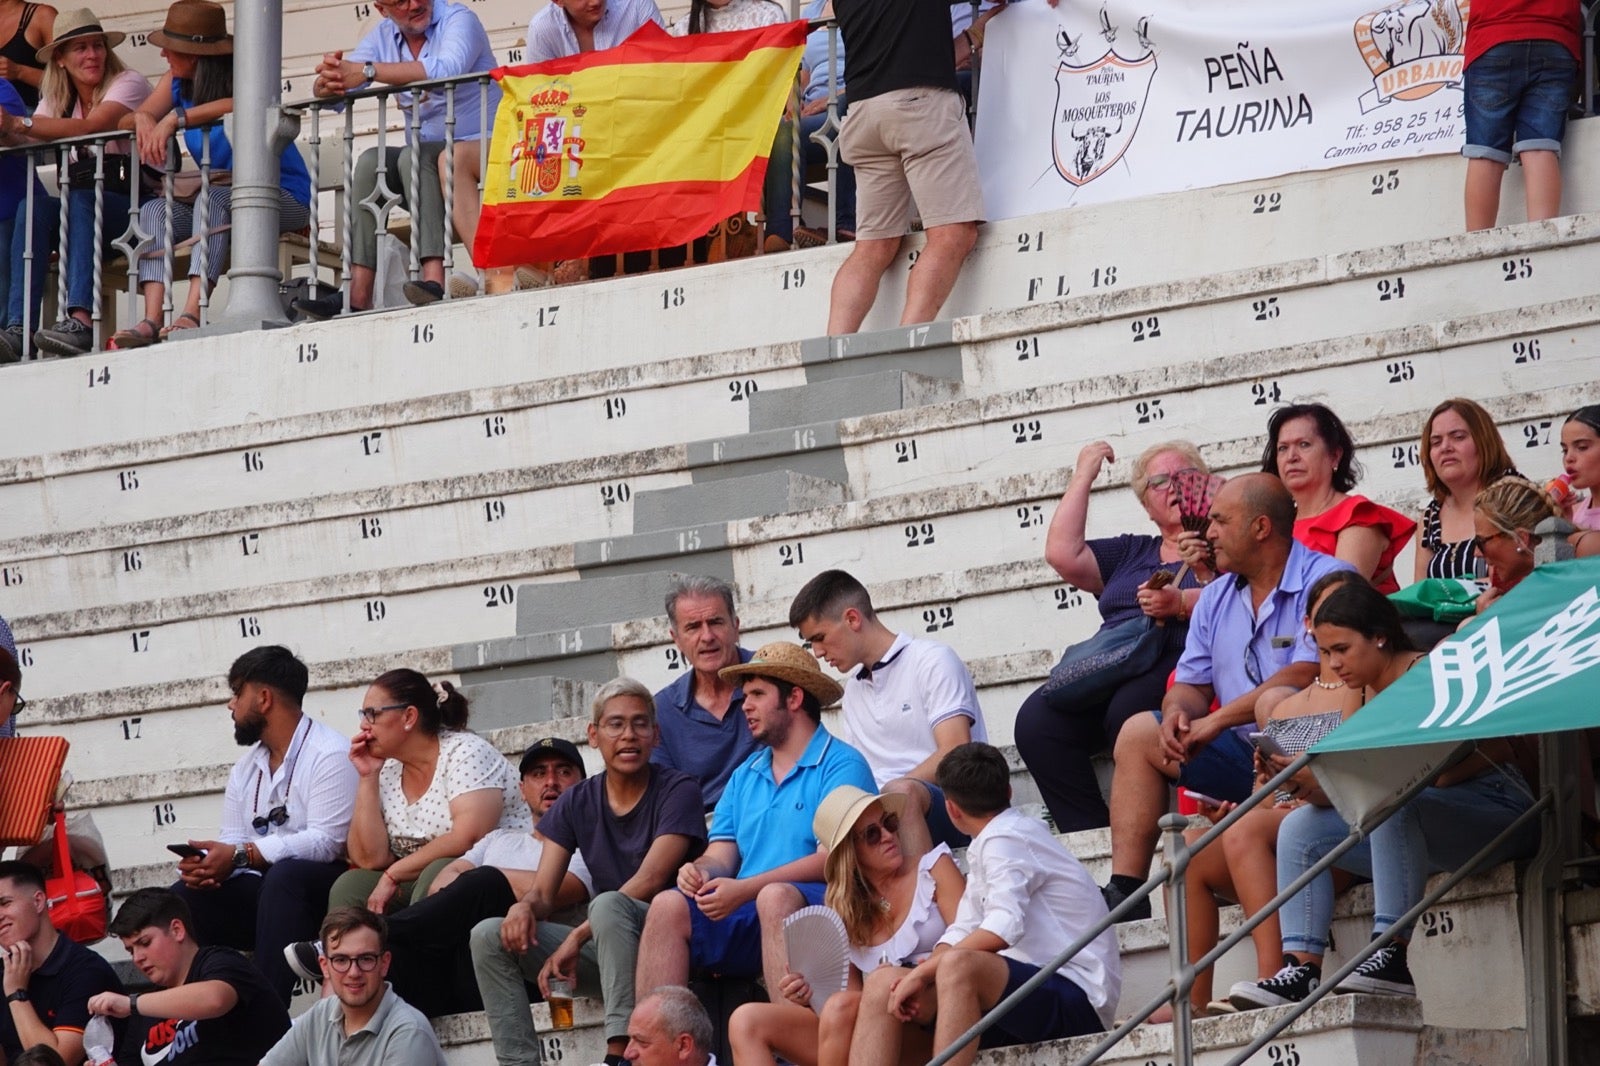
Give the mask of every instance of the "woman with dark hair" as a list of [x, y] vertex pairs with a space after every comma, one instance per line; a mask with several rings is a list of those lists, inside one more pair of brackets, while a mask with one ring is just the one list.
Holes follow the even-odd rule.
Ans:
[[478, 734], [467, 731], [468, 700], [447, 681], [434, 688], [420, 672], [398, 668], [379, 676], [368, 689], [360, 714], [361, 726], [351, 743], [349, 757], [360, 777], [347, 846], [354, 869], [340, 876], [330, 891], [329, 909], [361, 904], [380, 914], [424, 897], [435, 875], [491, 831], [504, 828], [532, 832], [532, 814], [520, 791], [518, 777], [505, 757]]
[[1422, 427], [1419, 454], [1428, 492], [1432, 498], [1421, 514], [1419, 538], [1415, 556], [1414, 579], [1474, 577], [1473, 503], [1479, 491], [1499, 477], [1517, 473], [1491, 414], [1469, 398], [1450, 398], [1435, 406]]
[[1385, 594], [1399, 590], [1392, 564], [1415, 530], [1415, 523], [1398, 512], [1351, 493], [1363, 472], [1354, 455], [1355, 445], [1341, 419], [1324, 404], [1295, 404], [1275, 410], [1270, 417], [1261, 470], [1279, 477], [1294, 499], [1296, 507], [1295, 539], [1308, 548], [1345, 560]]
[[1565, 420], [1561, 434], [1561, 448], [1564, 478], [1572, 489], [1588, 491], [1588, 497], [1585, 501], [1574, 500], [1568, 508], [1567, 516], [1580, 530], [1570, 538], [1579, 558], [1600, 553], [1600, 405], [1588, 405], [1577, 410]]
[[[140, 229], [153, 236], [136, 263], [146, 317], [111, 337], [112, 348], [146, 347], [178, 330], [199, 328], [201, 285], [213, 287], [228, 256], [230, 231], [232, 148], [220, 121], [233, 111], [233, 36], [227, 32], [224, 8], [210, 0], [178, 0], [169, 7], [163, 28], [149, 34], [149, 43], [158, 46], [170, 69], [156, 83], [145, 103], [118, 124], [135, 132], [139, 155], [147, 165], [166, 170], [171, 137], [180, 133], [186, 150], [197, 163], [204, 159], [213, 173], [204, 213], [206, 278], [199, 278], [201, 254], [197, 248], [191, 257], [190, 284], [183, 309], [165, 330], [159, 324], [166, 292], [163, 274], [169, 207], [164, 197], [150, 199], [140, 208]], [[279, 233], [301, 230], [308, 224], [311, 181], [303, 159], [291, 142], [280, 151]], [[181, 242], [193, 236], [200, 205], [175, 199], [171, 207], [172, 241]]]
[[[1471, 755], [1437, 777], [1431, 785], [1340, 858], [1338, 868], [1372, 879], [1374, 888], [1373, 937], [1385, 933], [1421, 899], [1429, 875], [1458, 867], [1532, 805], [1532, 793], [1518, 765], [1519, 743], [1511, 738], [1479, 742]], [[1367, 701], [1389, 687], [1425, 656], [1411, 647], [1393, 603], [1369, 586], [1351, 582], [1332, 592], [1316, 610], [1313, 629], [1320, 652], [1340, 678]], [[1235, 984], [1229, 999], [1243, 1010], [1302, 1001], [1319, 983], [1332, 920], [1334, 893], [1332, 874], [1325, 871], [1280, 910], [1284, 967], [1270, 979]], [[1349, 828], [1335, 808], [1306, 805], [1290, 813], [1281, 825], [1277, 845], [1277, 881], [1280, 888], [1289, 885], [1348, 836]], [[1374, 954], [1338, 987], [1337, 991], [1415, 996], [1415, 986], [1406, 963], [1408, 931]], [[1537, 842], [1536, 824], [1508, 840], [1490, 861], [1504, 861], [1530, 854]]]

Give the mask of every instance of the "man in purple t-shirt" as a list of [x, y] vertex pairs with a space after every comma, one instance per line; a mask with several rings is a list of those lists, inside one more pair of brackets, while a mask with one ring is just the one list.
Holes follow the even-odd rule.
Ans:
[[[654, 704], [649, 690], [633, 679], [619, 678], [603, 686], [594, 700], [588, 740], [601, 754], [605, 771], [565, 791], [541, 820], [535, 834], [543, 844], [533, 888], [500, 919], [489, 919], [476, 925], [470, 937], [471, 955], [500, 1066], [539, 1066], [539, 1046], [528, 1009], [524, 980], [535, 979], [546, 996], [551, 976], [575, 980], [582, 992], [604, 998], [608, 1064], [622, 1064], [634, 998], [634, 975], [640, 935], [652, 896], [673, 884], [679, 865], [698, 856], [707, 842], [699, 782], [686, 774], [649, 763], [658, 736]], [[576, 928], [548, 921], [573, 853], [580, 852], [591, 876], [595, 894], [586, 920]]]

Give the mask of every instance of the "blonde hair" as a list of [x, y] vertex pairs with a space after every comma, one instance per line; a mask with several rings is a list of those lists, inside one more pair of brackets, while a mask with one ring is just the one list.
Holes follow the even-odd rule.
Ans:
[[644, 706], [652, 722], [657, 718], [652, 692], [640, 682], [630, 677], [619, 677], [604, 684], [597, 692], [592, 703], [592, 722], [598, 726], [608, 702], [620, 697], [631, 697], [639, 700]]
[[[878, 896], [867, 882], [856, 856], [854, 827], [852, 823], [849, 836], [829, 853], [825, 867], [826, 884], [825, 903], [841, 917], [850, 944], [858, 946], [867, 944], [883, 916], [883, 912], [876, 903]], [[881, 804], [873, 803], [864, 808], [860, 814], [865, 814], [875, 808], [882, 809]], [[904, 852], [904, 841], [896, 832], [896, 838]]]
[[1519, 476], [1512, 475], [1499, 478], [1477, 494], [1473, 508], [1504, 533], [1533, 532], [1541, 521], [1559, 515], [1555, 503], [1544, 489], [1535, 483]]
[[[80, 37], [74, 37], [58, 46], [43, 69], [40, 87], [40, 102], [56, 117], [71, 118], [67, 112], [73, 98], [74, 86], [61, 61], [62, 54], [77, 40], [86, 40], [93, 36], [105, 36], [86, 34]], [[114, 49], [107, 45], [102, 81], [94, 88], [91, 99], [82, 102], [84, 118], [102, 101], [117, 77], [128, 69]]]
[[1132, 463], [1130, 482], [1136, 494], [1142, 497], [1146, 491], [1148, 480], [1146, 476], [1149, 465], [1160, 455], [1166, 453], [1178, 454], [1186, 460], [1190, 466], [1204, 473], [1210, 474], [1209, 469], [1195, 445], [1187, 440], [1174, 440], [1154, 444], [1147, 448]]

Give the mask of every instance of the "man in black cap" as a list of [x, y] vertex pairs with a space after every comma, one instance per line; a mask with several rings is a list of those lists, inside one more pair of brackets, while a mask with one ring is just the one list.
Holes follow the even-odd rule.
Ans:
[[[388, 977], [398, 995], [430, 1017], [483, 1009], [468, 947], [468, 933], [481, 920], [502, 915], [532, 887], [543, 843], [534, 833], [505, 828], [488, 834], [466, 854], [438, 873], [426, 898], [388, 917], [388, 946], [393, 958]], [[586, 777], [579, 749], [563, 738], [546, 737], [529, 746], [520, 761], [521, 789], [537, 824], [562, 792]], [[557, 898], [562, 907], [584, 903], [592, 896], [592, 882], [580, 856], [574, 855]], [[295, 972], [320, 980], [316, 941], [292, 944], [285, 952]]]

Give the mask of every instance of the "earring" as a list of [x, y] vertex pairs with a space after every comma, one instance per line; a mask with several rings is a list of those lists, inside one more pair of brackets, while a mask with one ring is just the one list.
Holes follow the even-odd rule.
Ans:
[[1527, 554], [1526, 549], [1519, 545], [1516, 549], [1516, 554], [1523, 555]]
[[1380, 638], [1376, 643], [1378, 648], [1381, 649], [1385, 647], [1385, 640]]

